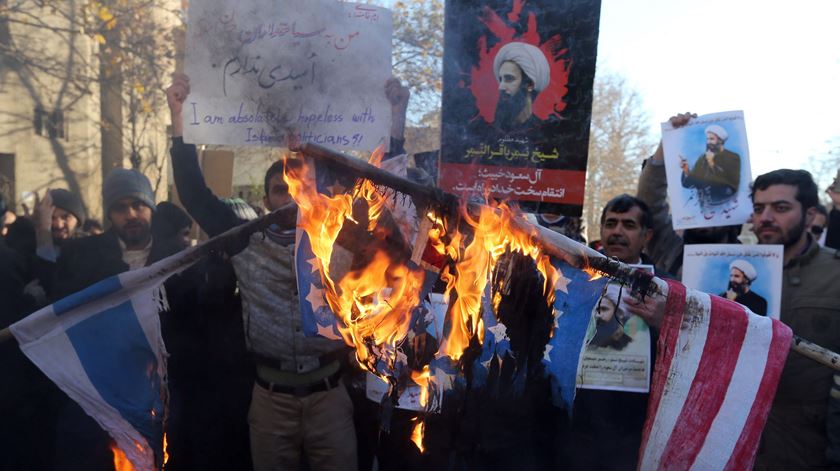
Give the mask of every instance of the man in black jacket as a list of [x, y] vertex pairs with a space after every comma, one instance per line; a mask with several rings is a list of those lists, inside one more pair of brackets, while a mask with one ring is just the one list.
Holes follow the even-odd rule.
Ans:
[[[53, 288], [49, 294], [53, 300], [57, 300], [111, 276], [148, 265], [177, 252], [182, 247], [173, 239], [153, 239], [151, 229], [153, 216], [156, 206], [152, 189], [148, 179], [136, 170], [118, 168], [111, 171], [103, 183], [103, 209], [112, 227], [102, 235], [70, 240], [64, 245], [58, 258]], [[56, 420], [55, 449], [55, 463], [58, 468], [68, 470], [113, 470], [113, 455], [110, 449], [110, 436], [74, 402], [56, 389], [56, 399], [59, 411]], [[165, 283], [170, 312], [185, 309], [193, 303], [191, 286], [183, 277], [177, 275]], [[164, 339], [168, 341], [167, 329], [164, 325]]]

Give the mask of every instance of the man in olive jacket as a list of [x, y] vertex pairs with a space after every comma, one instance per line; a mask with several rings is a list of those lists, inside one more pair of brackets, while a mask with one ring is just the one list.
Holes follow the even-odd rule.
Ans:
[[[840, 350], [840, 254], [834, 250], [822, 248], [805, 228], [815, 216], [818, 202], [817, 188], [810, 174], [802, 170], [781, 169], [759, 176], [755, 181], [752, 192], [754, 229], [760, 244], [784, 244], [784, 252], [781, 321], [791, 327], [795, 334], [834, 351]], [[794, 352], [790, 351], [762, 437], [755, 469], [764, 470], [829, 469], [840, 465], [840, 377], [831, 369]]]

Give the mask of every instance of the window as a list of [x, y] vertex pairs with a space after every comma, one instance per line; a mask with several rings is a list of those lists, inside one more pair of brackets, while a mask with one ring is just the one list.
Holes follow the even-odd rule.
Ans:
[[34, 111], [33, 125], [35, 133], [38, 135], [48, 137], [52, 139], [60, 138], [66, 140], [68, 139], [68, 127], [65, 121], [63, 110], [57, 109], [49, 112], [38, 106]]

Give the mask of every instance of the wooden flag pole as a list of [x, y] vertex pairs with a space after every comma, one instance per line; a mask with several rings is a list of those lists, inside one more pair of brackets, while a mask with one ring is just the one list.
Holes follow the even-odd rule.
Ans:
[[[547, 254], [557, 257], [578, 268], [592, 268], [621, 281], [640, 291], [644, 294], [661, 295], [667, 292], [667, 283], [656, 277], [651, 277], [649, 273], [629, 266], [615, 259], [611, 259], [587, 246], [541, 226], [532, 224], [520, 218], [512, 218], [511, 223], [514, 229], [531, 236], [533, 241], [541, 246]], [[438, 205], [451, 208], [457, 208], [459, 200], [457, 196], [408, 180], [385, 171], [358, 159], [316, 144], [307, 143], [294, 150], [333, 166], [356, 173], [358, 176], [389, 187], [408, 195]], [[834, 352], [794, 335], [791, 344], [791, 350], [840, 372], [840, 355]], [[470, 211], [477, 209], [479, 205], [469, 204]]]

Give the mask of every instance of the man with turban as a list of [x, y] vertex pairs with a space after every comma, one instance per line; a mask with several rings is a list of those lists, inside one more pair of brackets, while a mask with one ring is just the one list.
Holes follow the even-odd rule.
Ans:
[[504, 132], [520, 131], [535, 127], [540, 121], [532, 112], [533, 103], [538, 93], [547, 88], [550, 82], [550, 68], [548, 60], [542, 51], [535, 46], [522, 42], [511, 42], [502, 47], [494, 58], [494, 72], [499, 84], [499, 100], [497, 104], [493, 125], [498, 129]]
[[693, 169], [689, 170], [689, 166], [685, 159], [681, 158], [682, 180], [682, 187], [697, 189], [700, 201], [703, 207], [720, 205], [732, 199], [736, 194], [739, 188], [741, 163], [739, 155], [724, 148], [724, 144], [728, 138], [728, 132], [720, 125], [714, 124], [705, 128], [706, 140], [706, 152], [696, 160]]
[[727, 291], [719, 295], [736, 302], [748, 308], [753, 312], [760, 315], [766, 315], [768, 306], [766, 299], [751, 290], [751, 285], [757, 277], [757, 271], [748, 261], [741, 259], [736, 259], [730, 263], [729, 267], [730, 271], [730, 276]]

